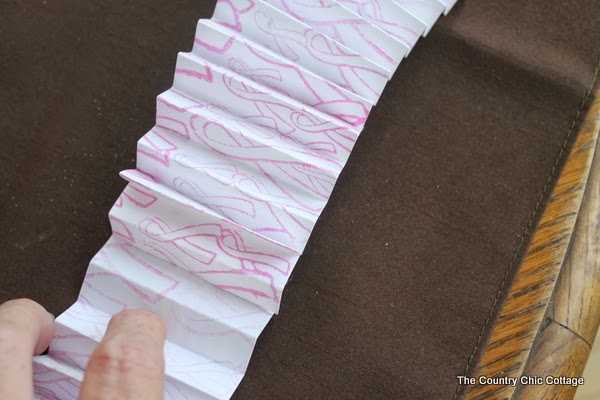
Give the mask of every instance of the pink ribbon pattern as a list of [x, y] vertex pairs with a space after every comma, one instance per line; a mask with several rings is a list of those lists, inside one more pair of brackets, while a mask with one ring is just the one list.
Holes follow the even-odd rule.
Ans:
[[142, 308], [159, 314], [167, 323], [165, 399], [230, 399], [244, 375], [258, 336], [280, 306], [283, 289], [373, 107], [398, 65], [422, 34], [427, 33], [442, 12], [448, 12], [456, 0], [218, 0], [212, 21], [199, 20], [192, 52], [179, 54], [172, 88], [158, 96], [156, 125], [138, 141], [136, 169], [120, 173], [128, 184], [108, 213], [113, 235], [91, 261], [76, 303], [56, 319], [54, 336], [48, 355], [33, 358], [35, 399], [60, 400], [77, 399], [85, 368], [112, 315], [129, 308]]

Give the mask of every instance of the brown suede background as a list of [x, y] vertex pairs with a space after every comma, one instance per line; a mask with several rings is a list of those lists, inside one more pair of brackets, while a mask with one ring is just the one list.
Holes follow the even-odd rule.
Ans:
[[[460, 0], [450, 15], [443, 18], [402, 63], [367, 124], [285, 292], [280, 314], [273, 319], [259, 340], [248, 372], [234, 398], [241, 399], [452, 399], [456, 389], [455, 375], [463, 372], [515, 252], [552, 169], [594, 75], [600, 55], [600, 12], [595, 1]], [[211, 16], [214, 0], [90, 1], [62, 0], [34, 1], [0, 0], [0, 302], [15, 297], [32, 297], [57, 315], [75, 301], [89, 260], [110, 235], [107, 212], [125, 184], [117, 175], [120, 170], [134, 167], [135, 142], [153, 125], [155, 96], [171, 85], [177, 50], [190, 50], [197, 18]]]

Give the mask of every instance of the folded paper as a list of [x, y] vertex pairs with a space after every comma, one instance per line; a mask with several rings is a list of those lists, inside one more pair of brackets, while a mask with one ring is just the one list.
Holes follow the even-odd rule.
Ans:
[[370, 112], [399, 63], [408, 55], [420, 37], [428, 32], [441, 14], [450, 11], [456, 0], [218, 0], [212, 20], [199, 20], [192, 51], [178, 54], [173, 87], [157, 97], [156, 125], [138, 141], [136, 169], [120, 173], [128, 184], [108, 214], [113, 235], [91, 261], [76, 303], [56, 319], [54, 336], [48, 355], [33, 357], [35, 398], [58, 400], [76, 399], [90, 355], [102, 338], [111, 316], [127, 308], [142, 308], [156, 313], [166, 320], [168, 334], [165, 349], [165, 399], [229, 399], [243, 377], [259, 334], [279, 308], [285, 286], [333, 189]]

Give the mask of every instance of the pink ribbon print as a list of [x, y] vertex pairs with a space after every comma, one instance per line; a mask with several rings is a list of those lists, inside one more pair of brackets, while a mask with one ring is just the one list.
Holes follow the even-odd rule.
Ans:
[[168, 334], [165, 346], [165, 400], [196, 399], [230, 399], [244, 375], [259, 335], [280, 306], [285, 286], [370, 114], [394, 71], [422, 35], [429, 31], [439, 16], [452, 8], [456, 0], [218, 0], [212, 20], [199, 20], [191, 53], [179, 53], [172, 87], [157, 97], [156, 125], [138, 141], [136, 169], [121, 172], [128, 184], [109, 212], [112, 236], [92, 259], [76, 303], [56, 319], [54, 336], [48, 354], [33, 358], [35, 400], [76, 400], [90, 355], [103, 336], [112, 315], [129, 308], [142, 308], [156, 313], [166, 321]]

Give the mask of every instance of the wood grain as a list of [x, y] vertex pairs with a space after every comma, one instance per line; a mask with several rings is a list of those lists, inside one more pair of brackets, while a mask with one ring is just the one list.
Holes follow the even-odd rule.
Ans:
[[[538, 372], [542, 374], [560, 369], [560, 363], [572, 356], [580, 363], [582, 371], [598, 324], [597, 296], [597, 283], [585, 283], [592, 275], [597, 282], [598, 199], [597, 182], [590, 184], [590, 191], [585, 191], [596, 148], [599, 128], [600, 101], [596, 100], [591, 105], [567, 160], [554, 188], [510, 289], [479, 360], [472, 372], [472, 376], [505, 377], [519, 378], [525, 374]], [[558, 397], [548, 387], [532, 394], [531, 389], [515, 386], [496, 386], [475, 384], [464, 388], [463, 397], [467, 399], [510, 399], [518, 396], [523, 399], [540, 398], [570, 398], [572, 389]], [[565, 269], [554, 306], [549, 308], [563, 265]], [[570, 262], [565, 263], [571, 239], [579, 238], [572, 246]], [[581, 301], [582, 296], [588, 296], [594, 292], [595, 300]], [[576, 373], [573, 365], [567, 365], [563, 371]], [[576, 221], [580, 229], [574, 234]], [[563, 361], [553, 363], [554, 357]], [[585, 193], [586, 201], [582, 208]]]
[[[600, 152], [597, 151], [590, 171], [583, 199], [571, 240], [555, 290], [546, 314], [546, 320], [532, 349], [530, 359], [524, 371], [526, 375], [581, 376], [597, 333], [600, 320]], [[526, 400], [534, 398], [539, 399], [549, 398], [572, 399], [576, 392], [577, 387], [536, 386], [518, 386], [514, 398]], [[591, 126], [600, 124], [600, 114], [589, 116]]]
[[574, 378], [581, 377], [582, 371], [590, 351], [590, 347], [586, 341], [567, 328], [553, 321], [549, 320], [543, 325], [537, 342], [538, 346], [532, 355], [525, 370], [526, 376], [541, 377], [545, 383], [541, 385], [523, 384], [518, 384], [513, 398], [520, 399], [573, 399], [577, 389], [577, 381], [572, 385], [556, 385], [545, 382], [546, 377], [567, 377]]
[[[600, 152], [596, 152], [595, 158], [590, 173], [583, 201], [573, 235], [571, 246], [564, 263], [551, 306], [548, 311], [547, 317], [570, 329], [590, 344], [594, 342], [600, 322], [600, 280], [597, 276], [600, 272]], [[600, 113], [595, 118], [595, 123], [600, 126]]]

